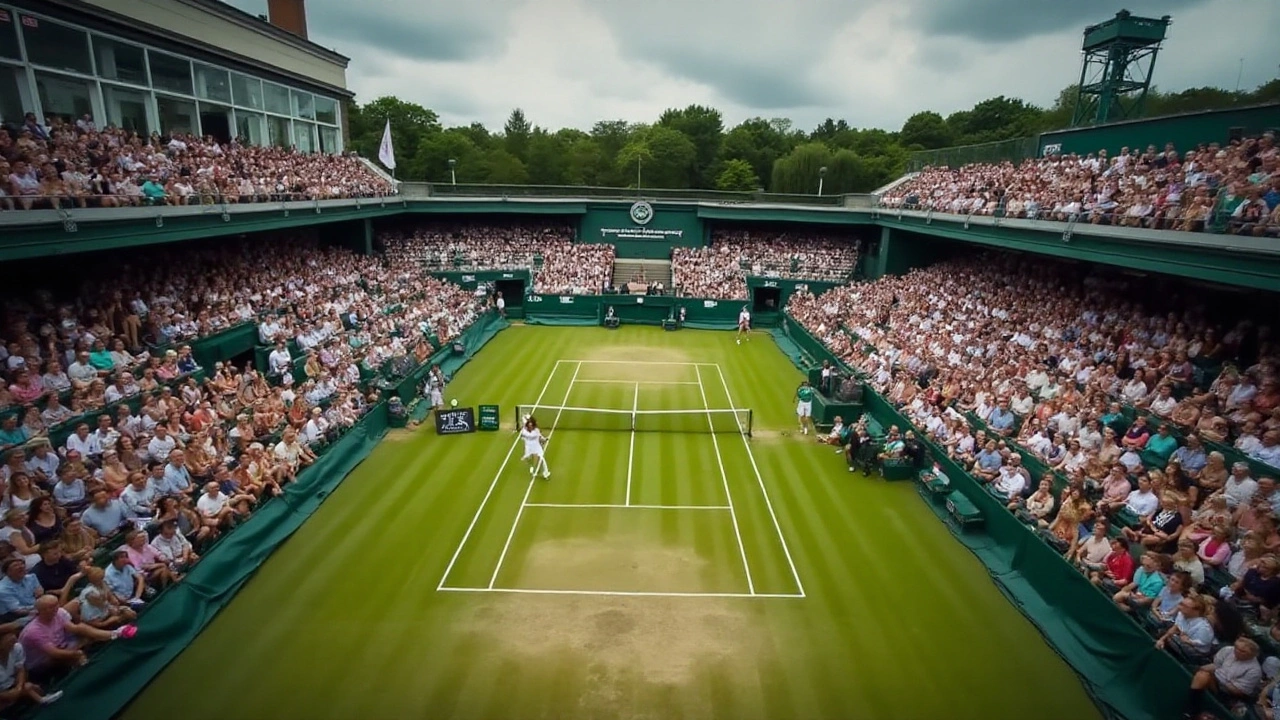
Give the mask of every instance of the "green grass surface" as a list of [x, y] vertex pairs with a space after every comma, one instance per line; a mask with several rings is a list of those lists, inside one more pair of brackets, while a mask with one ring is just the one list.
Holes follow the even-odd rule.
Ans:
[[[981, 567], [924, 505], [910, 486], [849, 474], [833, 450], [795, 433], [792, 394], [801, 376], [765, 334], [737, 347], [731, 334], [627, 327], [620, 330], [514, 327], [501, 334], [463, 370], [447, 390], [463, 404], [501, 403], [503, 432], [437, 437], [431, 429], [393, 432], [197, 639], [126, 711], [125, 718], [500, 718], [1098, 718], [1073, 673], [997, 590]], [[700, 412], [667, 418], [644, 417], [638, 433], [597, 428], [631, 419], [543, 409], [536, 414], [552, 439], [546, 451], [553, 478], [532, 481], [513, 446], [514, 405], [541, 405]], [[739, 433], [691, 432], [726, 420], [705, 410], [751, 407], [755, 434], [748, 444]]]

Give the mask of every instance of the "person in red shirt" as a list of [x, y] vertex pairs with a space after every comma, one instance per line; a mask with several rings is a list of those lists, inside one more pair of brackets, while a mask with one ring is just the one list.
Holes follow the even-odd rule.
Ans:
[[1120, 588], [1131, 582], [1136, 568], [1135, 563], [1129, 551], [1129, 542], [1121, 535], [1113, 539], [1111, 545], [1112, 551], [1105, 559], [1106, 570], [1100, 571], [1095, 571], [1090, 574], [1090, 581], [1095, 585], [1102, 587], [1111, 587]]

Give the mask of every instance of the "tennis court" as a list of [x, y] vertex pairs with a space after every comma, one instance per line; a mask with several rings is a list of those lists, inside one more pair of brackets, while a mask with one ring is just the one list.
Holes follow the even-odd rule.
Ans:
[[[502, 431], [441, 437], [428, 428], [392, 432], [123, 715], [131, 720], [170, 717], [178, 707], [184, 719], [515, 718], [1024, 718], [1083, 720], [1100, 716], [1072, 672], [988, 578], [985, 569], [954, 539], [908, 485], [850, 474], [833, 450], [795, 433], [793, 391], [802, 376], [764, 334], [736, 347], [732, 333], [688, 330], [514, 327], [498, 335], [449, 385], [446, 396], [466, 405], [501, 404]], [[548, 442], [549, 480], [531, 479], [513, 435], [521, 405], [534, 407]]]
[[[530, 415], [539, 419], [547, 440], [547, 465], [556, 467], [554, 479], [531, 476], [487, 583], [474, 572], [459, 584], [451, 581], [456, 561], [469, 551], [465, 534], [437, 589], [443, 591], [565, 594], [682, 595], [717, 597], [804, 597], [803, 587], [778, 524], [750, 445], [753, 416], [750, 409], [734, 407], [723, 372], [716, 363], [568, 359], [557, 361], [534, 403], [517, 405], [511, 421], [514, 428]], [[762, 502], [770, 514], [764, 537], [749, 537], [752, 553], [748, 554], [734, 503]], [[578, 557], [564, 549], [578, 540], [559, 531], [567, 527], [585, 530], [598, 541]], [[514, 467], [524, 470], [519, 439], [512, 444], [491, 484], [495, 485]], [[597, 473], [583, 473], [582, 459], [598, 453], [607, 460]], [[482, 502], [471, 527], [486, 512], [508, 515], [511, 510], [486, 503]], [[679, 458], [696, 472], [676, 472], [667, 458]], [[485, 557], [464, 559], [476, 572], [485, 568]], [[752, 566], [767, 581], [757, 588]], [[664, 563], [682, 555], [688, 556], [683, 563]], [[635, 572], [608, 572], [608, 568], [630, 568]]]

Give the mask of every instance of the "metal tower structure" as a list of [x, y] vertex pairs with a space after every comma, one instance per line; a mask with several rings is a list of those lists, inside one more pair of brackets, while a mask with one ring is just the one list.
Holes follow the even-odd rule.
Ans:
[[1071, 126], [1090, 125], [1140, 117], [1151, 81], [1157, 54], [1171, 20], [1169, 15], [1158, 19], [1132, 16], [1127, 10], [1121, 10], [1113, 19], [1085, 28], [1082, 48], [1083, 63]]

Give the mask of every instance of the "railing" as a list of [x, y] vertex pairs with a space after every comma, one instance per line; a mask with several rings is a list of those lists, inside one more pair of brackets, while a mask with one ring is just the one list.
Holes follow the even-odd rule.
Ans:
[[908, 159], [907, 172], [917, 172], [927, 166], [940, 166], [957, 167], [974, 163], [998, 163], [1007, 161], [1016, 164], [1026, 159], [1037, 157], [1039, 152], [1039, 135], [993, 142], [912, 152]]
[[[232, 215], [270, 211], [282, 211], [287, 217], [290, 212], [313, 212], [318, 214], [326, 209], [403, 206], [406, 199], [402, 194], [356, 198], [322, 200], [316, 199], [257, 201], [251, 202], [230, 202], [224, 198], [218, 201], [180, 205], [152, 204], [118, 207], [65, 207], [56, 209], [6, 210], [0, 213], [0, 227], [17, 227], [62, 224], [67, 232], [76, 232], [78, 222], [154, 220], [157, 227], [162, 227], [166, 218], [219, 215], [227, 222]], [[86, 196], [95, 200], [105, 196]], [[121, 196], [109, 196], [116, 201]]]
[[471, 198], [500, 198], [505, 199], [528, 198], [567, 199], [587, 198], [596, 199], [633, 199], [719, 202], [728, 204], [801, 205], [837, 207], [848, 207], [846, 198], [860, 196], [836, 195], [784, 194], [760, 192], [744, 192], [701, 189], [627, 188], [587, 186], [459, 184], [443, 183], [417, 183], [405, 182], [400, 186], [404, 197]]

